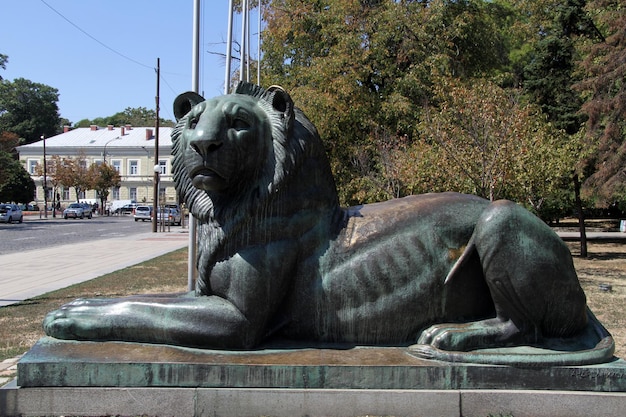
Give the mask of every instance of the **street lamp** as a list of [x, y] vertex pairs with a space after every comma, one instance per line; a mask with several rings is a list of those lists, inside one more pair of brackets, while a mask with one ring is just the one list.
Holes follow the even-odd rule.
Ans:
[[158, 164], [154, 166], [154, 178], [153, 205], [152, 230], [155, 234], [157, 231], [157, 221], [158, 223], [157, 214], [158, 205], [159, 189], [159, 179], [160, 167]]
[[119, 135], [118, 137], [112, 139], [106, 142], [103, 149], [103, 163], [106, 164], [106, 149], [107, 145], [113, 141], [118, 140], [120, 139]]

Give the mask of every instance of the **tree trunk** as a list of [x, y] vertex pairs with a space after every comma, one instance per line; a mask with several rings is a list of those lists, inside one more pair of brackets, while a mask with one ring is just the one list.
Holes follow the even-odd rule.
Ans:
[[580, 253], [581, 257], [587, 257], [587, 242], [585, 228], [584, 216], [581, 198], [580, 197], [580, 191], [581, 185], [577, 174], [574, 174], [573, 180], [574, 182], [575, 200], [575, 204], [576, 210], [578, 214], [579, 225], [580, 239]]

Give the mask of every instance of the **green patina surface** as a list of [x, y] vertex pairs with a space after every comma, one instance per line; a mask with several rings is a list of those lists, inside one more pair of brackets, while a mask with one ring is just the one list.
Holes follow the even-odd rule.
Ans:
[[251, 351], [226, 351], [191, 349], [168, 346], [114, 342], [103, 343], [64, 341], [44, 337], [18, 363], [18, 385], [25, 387], [55, 386], [63, 387], [204, 387], [344, 389], [528, 389], [616, 392], [626, 392], [626, 361], [619, 359], [602, 365], [527, 368], [428, 361], [408, 355], [406, 347], [331, 347], [287, 349], [272, 347]]
[[[507, 364], [521, 367], [595, 364], [612, 361], [614, 341], [589, 310], [567, 246], [541, 220], [511, 201], [491, 202], [478, 197], [453, 193], [426, 194], [349, 208], [339, 208], [337, 193], [323, 143], [314, 126], [295, 105], [287, 92], [276, 86], [266, 89], [242, 82], [233, 93], [207, 100], [192, 92], [178, 97], [173, 108], [179, 121], [173, 132], [173, 173], [177, 189], [198, 222], [197, 288], [193, 294], [76, 300], [51, 313], [43, 320], [47, 335], [65, 340], [114, 341], [161, 344], [210, 349], [253, 349], [273, 341], [276, 336], [305, 343], [350, 343], [356, 345], [381, 346], [418, 344], [411, 348], [412, 355], [455, 363]], [[525, 346], [554, 350], [542, 356], [512, 349], [510, 355], [483, 354], [486, 348]], [[301, 375], [316, 382], [315, 371], [326, 376], [334, 370], [320, 366]], [[449, 385], [471, 377], [442, 379]]]

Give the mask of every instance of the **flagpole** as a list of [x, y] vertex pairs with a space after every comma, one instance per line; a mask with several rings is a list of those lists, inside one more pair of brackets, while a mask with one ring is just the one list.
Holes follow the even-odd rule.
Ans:
[[[200, 0], [193, 0], [193, 30], [192, 53], [192, 91], [199, 93], [199, 67], [200, 45]], [[196, 264], [197, 244], [197, 230], [195, 218], [191, 212], [189, 214], [189, 221], [188, 266], [188, 291], [193, 291], [195, 288]]]

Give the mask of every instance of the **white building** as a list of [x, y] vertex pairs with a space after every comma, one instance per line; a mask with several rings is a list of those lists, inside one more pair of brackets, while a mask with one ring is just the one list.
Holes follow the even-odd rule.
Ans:
[[[155, 164], [155, 128], [149, 127], [134, 127], [128, 125], [120, 127], [109, 126], [105, 127], [92, 126], [88, 128], [64, 128], [64, 133], [30, 144], [17, 147], [20, 160], [35, 182], [36, 186], [35, 202], [43, 207], [44, 196], [43, 177], [37, 174], [37, 165], [43, 166], [45, 140], [45, 152], [47, 162], [54, 155], [74, 158], [85, 156], [87, 167], [94, 163], [101, 163], [105, 161], [120, 173], [121, 183], [119, 187], [114, 187], [110, 190], [108, 201], [121, 200], [132, 200], [138, 203], [152, 204], [154, 195], [154, 179], [155, 165], [159, 166], [159, 194], [161, 202], [175, 203], [177, 198], [171, 171], [171, 127], [159, 127], [159, 138], [158, 163]], [[78, 200], [73, 188], [62, 187], [56, 191], [60, 198], [61, 207]], [[94, 190], [87, 190], [83, 195], [79, 196], [81, 201], [95, 202], [99, 200]], [[54, 201], [50, 191], [48, 197], [49, 206]]]

